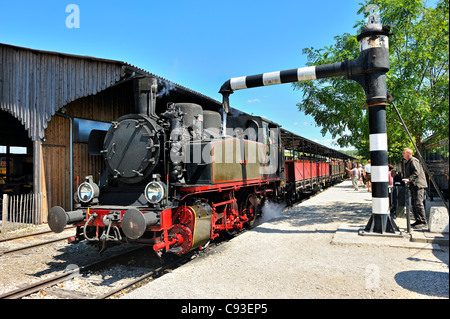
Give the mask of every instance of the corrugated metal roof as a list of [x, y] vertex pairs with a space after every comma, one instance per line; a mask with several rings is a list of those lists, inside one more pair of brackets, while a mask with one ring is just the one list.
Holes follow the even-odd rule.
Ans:
[[220, 107], [221, 103], [213, 99], [125, 62], [91, 57], [25, 48], [0, 43], [0, 109], [9, 112], [23, 124], [32, 140], [44, 137], [44, 130], [52, 116], [61, 108], [71, 102], [83, 97], [95, 94], [108, 88], [128, 77], [136, 75], [156, 77], [160, 85], [167, 90], [176, 90], [199, 97]]
[[93, 58], [86, 59], [71, 55], [59, 54], [22, 48], [0, 44], [0, 109], [8, 112], [15, 116], [24, 126], [32, 140], [44, 137], [44, 130], [54, 113], [65, 105], [77, 99], [102, 91], [119, 81], [123, 75], [123, 70], [120, 64]]

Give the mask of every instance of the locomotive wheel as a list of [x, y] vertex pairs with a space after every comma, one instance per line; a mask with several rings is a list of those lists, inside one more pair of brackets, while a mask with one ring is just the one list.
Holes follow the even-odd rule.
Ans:
[[244, 214], [250, 219], [247, 223], [248, 227], [252, 227], [255, 225], [258, 208], [258, 198], [253, 194], [249, 194], [246, 198], [244, 203], [243, 210]]

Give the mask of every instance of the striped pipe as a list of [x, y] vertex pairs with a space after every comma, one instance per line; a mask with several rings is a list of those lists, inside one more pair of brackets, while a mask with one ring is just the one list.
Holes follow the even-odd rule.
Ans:
[[389, 180], [388, 159], [387, 148], [386, 113], [384, 104], [380, 104], [369, 107], [369, 133], [370, 147], [371, 169], [372, 199], [372, 214], [389, 214], [389, 199], [388, 188]]
[[[389, 47], [387, 31], [375, 30], [371, 30], [358, 36], [360, 44], [360, 57], [353, 60], [347, 60], [335, 63], [280, 71], [271, 72], [254, 75], [231, 78], [223, 84], [219, 92], [224, 95], [228, 95], [237, 90], [272, 85], [335, 77], [343, 76], [356, 81], [362, 85], [368, 95], [368, 100], [375, 97], [368, 93], [371, 89], [367, 87], [370, 83], [363, 82], [373, 82], [356, 77], [366, 74], [378, 72], [384, 73], [389, 70]], [[376, 38], [372, 37], [374, 32], [376, 33]], [[381, 98], [386, 100], [386, 94]], [[382, 26], [378, 26], [383, 30]]]
[[236, 90], [272, 85], [325, 78], [343, 76], [348, 76], [347, 72], [348, 68], [348, 61], [347, 61], [324, 65], [306, 67], [281, 71], [272, 72], [255, 75], [232, 78], [224, 83], [219, 91], [223, 96], [223, 108], [225, 113], [229, 113], [229, 95], [233, 93]]
[[346, 75], [346, 62], [340, 62], [338, 63], [306, 67], [282, 71], [277, 71], [255, 75], [232, 78], [226, 82], [225, 82], [220, 91], [220, 93], [228, 92], [231, 93], [236, 90], [272, 85], [319, 79], [324, 78], [343, 76]]

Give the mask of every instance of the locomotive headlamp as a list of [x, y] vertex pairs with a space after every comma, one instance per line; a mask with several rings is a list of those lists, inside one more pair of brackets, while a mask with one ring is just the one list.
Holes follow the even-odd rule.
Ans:
[[164, 198], [166, 189], [165, 184], [159, 181], [151, 181], [145, 188], [144, 195], [149, 203], [154, 204], [158, 203]]
[[93, 188], [89, 183], [85, 182], [81, 184], [78, 189], [78, 196], [81, 202], [87, 203], [88, 202], [93, 199], [93, 197], [94, 193]]
[[78, 188], [77, 193], [79, 200], [83, 203], [87, 203], [91, 201], [95, 198], [99, 196], [99, 187], [94, 183], [92, 181], [89, 177], [87, 181], [82, 183]]

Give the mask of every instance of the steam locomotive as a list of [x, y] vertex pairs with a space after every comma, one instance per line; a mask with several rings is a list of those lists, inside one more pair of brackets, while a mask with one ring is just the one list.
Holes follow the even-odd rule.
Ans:
[[201, 249], [224, 232], [240, 229], [254, 224], [257, 217], [261, 215], [265, 200], [284, 200], [292, 204], [306, 192], [315, 192], [344, 178], [344, 162], [341, 157], [313, 157], [314, 150], [310, 150], [309, 157], [300, 159], [294, 151], [288, 154], [293, 158], [286, 160], [282, 139], [284, 132], [278, 124], [258, 116], [249, 115], [235, 110], [229, 113], [202, 109], [201, 105], [193, 103], [169, 103], [164, 110], [156, 112], [156, 80], [151, 78], [139, 79], [136, 96], [137, 114], [129, 114], [114, 121], [107, 132], [94, 130], [90, 133], [88, 146], [90, 155], [104, 156], [106, 168], [97, 185], [90, 175], [79, 186], [75, 196], [76, 204], [74, 211], [67, 211], [58, 206], [50, 208], [48, 223], [52, 231], [59, 233], [69, 224], [76, 224], [76, 234], [70, 242], [75, 243], [85, 240], [102, 251], [111, 245], [123, 243], [134, 243], [153, 246], [155, 253], [169, 252], [181, 255], [193, 249]]

